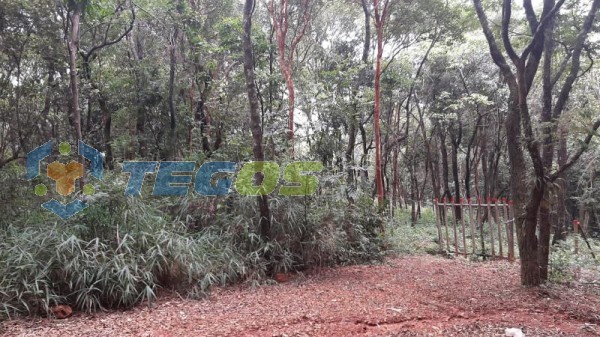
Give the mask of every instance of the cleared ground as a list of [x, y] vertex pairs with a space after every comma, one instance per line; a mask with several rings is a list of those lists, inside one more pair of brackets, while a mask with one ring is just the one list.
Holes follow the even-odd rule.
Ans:
[[91, 315], [79, 313], [68, 319], [58, 320], [47, 318], [14, 320], [4, 323], [4, 336], [248, 336], [503, 336], [505, 328], [520, 327], [528, 336], [600, 336], [600, 291], [598, 284], [578, 284], [567, 287], [554, 286], [537, 289], [525, 289], [519, 286], [518, 265], [505, 262], [468, 262], [462, 259], [453, 260], [430, 256], [414, 256], [388, 259], [385, 264], [373, 266], [356, 266], [327, 269], [305, 276], [291, 276], [288, 282], [254, 288], [240, 286], [214, 290], [207, 300], [184, 300], [172, 295], [165, 295], [151, 308], [143, 305], [131, 311], [102, 313]]

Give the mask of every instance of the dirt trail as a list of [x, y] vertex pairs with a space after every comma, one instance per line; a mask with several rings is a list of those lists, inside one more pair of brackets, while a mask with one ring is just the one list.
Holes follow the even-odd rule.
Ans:
[[518, 277], [518, 265], [504, 262], [470, 263], [463, 260], [451, 260], [429, 256], [392, 258], [380, 266], [355, 266], [320, 270], [319, 274], [292, 277], [288, 282], [253, 289], [241, 286], [215, 290], [208, 299], [199, 301], [178, 299], [172, 296], [162, 297], [154, 307], [141, 306], [131, 311], [102, 313], [92, 315], [78, 314], [66, 320], [41, 319], [8, 321], [4, 324], [6, 336], [253, 336], [503, 336], [504, 328], [523, 327], [527, 336], [600, 336], [600, 297], [581, 286], [566, 288], [555, 286], [535, 290], [520, 288]]

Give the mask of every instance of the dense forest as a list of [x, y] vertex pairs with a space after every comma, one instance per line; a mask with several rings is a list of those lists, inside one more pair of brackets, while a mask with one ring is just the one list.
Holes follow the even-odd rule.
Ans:
[[[0, 213], [0, 311], [5, 314], [36, 312], [64, 302], [80, 310], [130, 306], [156, 297], [158, 287], [182, 289], [200, 297], [214, 285], [246, 281], [256, 282], [269, 275], [321, 266], [381, 260], [393, 247], [400, 227], [409, 232], [434, 224], [433, 200], [512, 200], [522, 286], [536, 286], [548, 282], [553, 249], [570, 239], [574, 218], [584, 223], [587, 244], [600, 235], [600, 69], [595, 65], [600, 51], [600, 0], [481, 1], [433, 0], [0, 0]], [[241, 180], [240, 169], [249, 162], [276, 163], [282, 172], [272, 193], [238, 193], [235, 189], [223, 196], [204, 196], [192, 191], [182, 196], [156, 196], [151, 188], [160, 178], [149, 169], [139, 197], [126, 194], [130, 162], [192, 162], [190, 173], [210, 162], [236, 162], [233, 172], [216, 175]], [[81, 141], [103, 153], [103, 179], [86, 173], [79, 177], [73, 193], [56, 193], [45, 164], [70, 160], [91, 166], [74, 151]], [[292, 197], [279, 188], [311, 176], [283, 169], [292, 162], [322, 163], [311, 174], [319, 181], [312, 194]], [[66, 221], [39, 206], [53, 198], [66, 203], [78, 197], [90, 206]], [[53, 154], [44, 160], [39, 178], [26, 180], [27, 155], [52, 139]], [[257, 174], [254, 183], [261, 185], [267, 174]]]

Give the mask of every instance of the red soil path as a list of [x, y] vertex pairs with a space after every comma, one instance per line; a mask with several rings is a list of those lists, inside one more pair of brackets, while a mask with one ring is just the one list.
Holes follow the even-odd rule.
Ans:
[[519, 286], [518, 265], [500, 262], [471, 263], [464, 260], [451, 260], [428, 255], [389, 259], [385, 264], [373, 266], [356, 266], [327, 269], [305, 276], [292, 276], [288, 282], [255, 288], [240, 286], [214, 290], [207, 300], [183, 300], [175, 296], [163, 296], [151, 309], [144, 305], [130, 311], [101, 313], [91, 315], [79, 313], [68, 319], [60, 320], [45, 318], [15, 320], [4, 323], [4, 336], [268, 336], [503, 336], [505, 328], [522, 327], [526, 336], [600, 336], [600, 292], [597, 285], [552, 286], [536, 289], [526, 289]]

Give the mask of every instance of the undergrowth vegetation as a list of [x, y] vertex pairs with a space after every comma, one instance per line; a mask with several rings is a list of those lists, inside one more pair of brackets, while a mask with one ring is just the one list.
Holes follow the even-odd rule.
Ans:
[[[591, 283], [596, 285], [600, 285], [600, 240], [588, 238], [589, 248], [582, 238], [576, 239], [570, 236], [567, 240], [563, 241], [552, 247], [549, 264], [550, 268], [550, 281], [557, 283], [567, 283], [575, 281], [582, 281], [585, 283]], [[579, 247], [576, 253], [575, 246]]]
[[[315, 267], [380, 261], [387, 251], [403, 254], [440, 253], [435, 216], [431, 208], [425, 206], [418, 221], [413, 225], [408, 211], [399, 209], [393, 217], [376, 209], [369, 195], [356, 195], [354, 204], [349, 206], [339, 185], [325, 183], [322, 188], [329, 190], [309, 197], [271, 197], [271, 240], [265, 242], [258, 233], [256, 199], [232, 194], [226, 197], [208, 198], [192, 194], [184, 198], [153, 198], [149, 190], [144, 191], [141, 198], [128, 198], [124, 196], [125, 181], [122, 175], [112, 173], [97, 187], [99, 191], [90, 201], [91, 207], [67, 221], [62, 221], [40, 207], [41, 200], [31, 192], [35, 183], [17, 184], [23, 173], [14, 166], [0, 172], [0, 183], [11, 186], [1, 190], [0, 212], [5, 215], [0, 218], [0, 318], [23, 314], [46, 314], [54, 305], [67, 304], [78, 310], [89, 312], [114, 308], [129, 308], [140, 303], [151, 303], [161, 289], [169, 289], [191, 297], [203, 297], [214, 286], [242, 282], [257, 286], [276, 273], [300, 271]], [[573, 253], [574, 241], [570, 239], [554, 248], [551, 257], [551, 281], [567, 282], [579, 277], [582, 269], [600, 272], [598, 259], [593, 259], [583, 241], [579, 242], [579, 254]], [[600, 244], [592, 239], [592, 249], [600, 253]]]
[[[571, 234], [565, 241], [560, 241], [551, 248], [549, 267], [549, 281], [555, 283], [581, 282], [596, 285], [600, 284], [600, 240], [593, 238], [588, 238], [586, 242], [582, 236], [576, 240]], [[435, 254], [442, 253], [453, 256], [453, 245], [450, 243], [450, 251], [446, 251], [444, 242], [444, 250], [440, 252], [435, 214], [431, 208], [424, 208], [418, 221], [412, 227], [409, 210], [400, 210], [388, 227], [390, 235], [389, 241], [395, 252], [402, 255]], [[486, 237], [486, 246], [490, 247], [489, 238]], [[470, 240], [467, 240], [467, 247], [470, 252]], [[472, 259], [481, 260], [480, 256], [475, 257], [471, 256]], [[489, 254], [489, 248], [485, 249], [485, 254]], [[518, 258], [518, 249], [514, 249]], [[579, 247], [576, 252], [575, 246]], [[480, 244], [478, 239], [476, 244]]]
[[[382, 258], [381, 220], [375, 208], [366, 209], [368, 202], [349, 209], [344, 199], [339, 200], [324, 195], [296, 198], [273, 197], [271, 201], [272, 240], [265, 242], [257, 233], [255, 198], [240, 197], [234, 194], [220, 198], [208, 198], [191, 195], [186, 198], [155, 198], [146, 193], [140, 198], [125, 198], [123, 191], [124, 183], [117, 176], [106, 178], [98, 188], [102, 191], [95, 196], [91, 207], [67, 221], [61, 221], [40, 207], [40, 200], [31, 193], [33, 184], [13, 184], [10, 189], [3, 189], [2, 200], [12, 200], [0, 205], [0, 211], [11, 215], [0, 220], [0, 316], [5, 317], [26, 313], [43, 314], [57, 304], [68, 304], [77, 310], [89, 312], [111, 308], [128, 308], [143, 302], [152, 303], [160, 289], [173, 289], [181, 294], [196, 297], [203, 296], [214, 286], [243, 281], [258, 284], [274, 273], [304, 270], [316, 266], [376, 261]], [[0, 183], [16, 182], [20, 171], [3, 171]], [[9, 204], [22, 206], [12, 209]]]
[[391, 243], [396, 252], [400, 254], [407, 255], [429, 253], [439, 253], [439, 246], [436, 241], [438, 236], [435, 217], [432, 208], [423, 208], [421, 216], [413, 226], [411, 223], [411, 215], [409, 210], [399, 210], [397, 215], [394, 218], [395, 223], [390, 226], [389, 230]]

